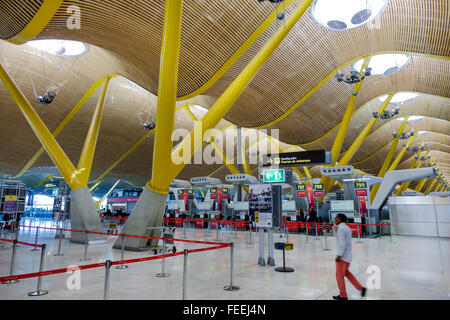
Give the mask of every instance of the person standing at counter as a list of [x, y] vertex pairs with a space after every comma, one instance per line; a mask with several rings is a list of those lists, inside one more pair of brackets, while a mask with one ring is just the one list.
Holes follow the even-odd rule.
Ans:
[[338, 296], [333, 296], [333, 299], [338, 300], [348, 300], [345, 282], [345, 276], [350, 281], [355, 288], [361, 292], [361, 296], [364, 297], [366, 293], [366, 290], [349, 270], [350, 265], [352, 258], [352, 231], [347, 225], [347, 215], [340, 213], [335, 218], [335, 225], [332, 229], [336, 239], [337, 249], [337, 254], [335, 259], [336, 265], [336, 278], [338, 286], [340, 292]]

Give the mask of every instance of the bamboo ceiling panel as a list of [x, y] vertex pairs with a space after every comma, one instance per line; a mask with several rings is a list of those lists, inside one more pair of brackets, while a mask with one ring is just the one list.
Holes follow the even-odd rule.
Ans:
[[[281, 121], [270, 127], [282, 129], [280, 135], [280, 140], [293, 144], [300, 144], [312, 141], [322, 136], [341, 121], [352, 92], [352, 86], [342, 82], [338, 83], [334, 77], [310, 97], [298, 108]], [[445, 97], [450, 97], [450, 60], [414, 56], [409, 64], [390, 76], [373, 76], [366, 78], [357, 99], [354, 111], [369, 101], [384, 94], [394, 91], [410, 91]], [[349, 140], [343, 147], [347, 149]], [[298, 130], [299, 122], [302, 129]]]
[[[447, 1], [414, 1], [392, 0], [383, 14], [365, 26], [345, 31], [334, 31], [322, 28], [311, 20], [309, 13], [305, 14], [268, 61], [259, 71], [235, 105], [227, 115], [227, 120], [246, 126], [257, 126], [269, 123], [284, 113], [318, 83], [336, 68], [350, 60], [369, 52], [398, 51], [449, 56], [449, 13]], [[241, 68], [233, 68], [221, 78], [231, 81], [252, 57], [252, 53], [256, 52], [273, 32], [275, 28], [267, 30], [260, 38], [237, 63]], [[222, 81], [208, 90], [205, 94], [222, 92], [227, 83]], [[240, 116], [240, 111], [244, 108], [251, 108], [258, 114], [246, 119]], [[318, 114], [320, 109], [315, 106], [315, 110]]]
[[21, 32], [28, 24], [32, 19], [42, 4], [44, 0], [29, 0], [25, 1], [21, 0], [2, 0], [0, 3], [0, 39], [8, 39], [12, 38]]
[[[157, 90], [164, 12], [164, 0], [107, 0], [103, 1], [93, 0], [65, 0], [56, 14], [45, 30], [40, 34], [39, 38], [59, 38], [83, 41], [106, 49], [123, 61], [129, 61], [135, 66], [145, 71], [138, 80], [133, 73], [122, 75], [137, 82], [155, 94]], [[218, 70], [274, 10], [275, 6], [269, 3], [260, 4], [256, 1], [224, 0], [184, 0], [183, 5], [182, 28], [178, 90], [178, 95], [183, 96], [196, 90], [212, 77]], [[65, 10], [71, 5], [77, 5], [81, 8], [82, 21], [81, 30], [69, 30], [66, 26], [68, 15]]]

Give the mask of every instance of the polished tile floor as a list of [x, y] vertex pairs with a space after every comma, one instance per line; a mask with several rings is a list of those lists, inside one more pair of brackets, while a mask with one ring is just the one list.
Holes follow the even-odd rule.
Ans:
[[[254, 300], [275, 299], [315, 299], [328, 300], [338, 292], [334, 274], [334, 237], [328, 237], [328, 246], [333, 250], [324, 252], [324, 237], [308, 236], [308, 243], [304, 234], [289, 234], [289, 241], [294, 243], [294, 250], [286, 253], [286, 265], [295, 269], [294, 273], [279, 273], [269, 266], [261, 267], [257, 265], [259, 253], [258, 235], [253, 232], [253, 244], [249, 244], [249, 233], [243, 232], [220, 231], [220, 240], [224, 242], [236, 242], [234, 283], [242, 289], [232, 292], [224, 291], [223, 287], [230, 282], [230, 248], [189, 254], [188, 262], [187, 299], [249, 299]], [[400, 236], [394, 236], [393, 241], [388, 236], [376, 239], [362, 239], [362, 244], [353, 239], [353, 262], [350, 269], [364, 286], [368, 282], [376, 286], [372, 271], [379, 270], [379, 288], [369, 289], [366, 299], [450, 299], [450, 239]], [[159, 278], [154, 275], [161, 271], [161, 260], [133, 263], [125, 270], [111, 269], [110, 299], [182, 299], [183, 256], [166, 259], [166, 271], [170, 273], [169, 278]], [[61, 274], [42, 277], [42, 289], [48, 290], [50, 294], [39, 297], [29, 297], [27, 293], [36, 289], [37, 278], [24, 279], [15, 284], [0, 284], [0, 300], [15, 299], [103, 299], [105, 272], [104, 268], [81, 270], [80, 289], [73, 289], [73, 274]], [[62, 247], [63, 256], [54, 256], [59, 245], [54, 231], [40, 231], [38, 243], [48, 243], [44, 270], [48, 270], [111, 260], [119, 260], [121, 252], [111, 248], [115, 237], [109, 237], [108, 244], [88, 246], [88, 257], [93, 260], [86, 262], [79, 262], [84, 253], [84, 246], [63, 240]], [[15, 268], [15, 274], [35, 272], [39, 267], [40, 251], [31, 252], [29, 247], [18, 245]], [[8, 276], [11, 257], [11, 243], [0, 242], [0, 276]], [[216, 239], [216, 231], [191, 229], [187, 231], [187, 239], [212, 241]], [[34, 229], [20, 230], [19, 241], [34, 242]], [[125, 259], [152, 256], [152, 252], [125, 252]], [[347, 288], [350, 299], [361, 299], [358, 292], [347, 281]], [[200, 248], [205, 245], [178, 243], [177, 250]], [[282, 253], [275, 250], [274, 255], [277, 266], [282, 265]], [[275, 234], [275, 241], [285, 241], [283, 235]], [[176, 238], [183, 238], [182, 229], [177, 229]], [[40, 222], [52, 227], [52, 221]], [[264, 252], [267, 260], [267, 244]], [[12, 237], [13, 233], [5, 236]]]

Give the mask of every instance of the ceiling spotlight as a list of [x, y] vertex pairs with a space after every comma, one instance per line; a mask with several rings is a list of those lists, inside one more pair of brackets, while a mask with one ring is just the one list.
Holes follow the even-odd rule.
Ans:
[[363, 72], [361, 76], [360, 76], [358, 71], [354, 70], [350, 71], [350, 75], [346, 76], [342, 73], [337, 73], [336, 76], [336, 80], [339, 82], [345, 82], [349, 84], [352, 84], [357, 83], [363, 80], [366, 76], [370, 76], [371, 74], [371, 68], [367, 67]]
[[377, 113], [379, 112], [373, 112], [372, 114], [374, 118], [379, 118], [383, 120], [390, 119], [396, 115], [398, 115], [400, 110], [399, 108], [395, 108], [395, 109], [391, 111], [387, 110], [385, 110], [380, 114]]
[[36, 97], [37, 100], [39, 104], [43, 104], [47, 105], [52, 103], [56, 96], [56, 93], [52, 91], [47, 91], [47, 92], [43, 94]]
[[146, 122], [142, 123], [142, 127], [147, 130], [151, 130], [155, 128], [156, 126], [156, 122], [154, 121], [150, 121], [152, 122]]
[[409, 138], [414, 135], [414, 131], [412, 131], [408, 133], [404, 133], [404, 132], [400, 134], [400, 136], [397, 135], [397, 133], [393, 133], [393, 137], [395, 138], [399, 138], [400, 139], [405, 140]]

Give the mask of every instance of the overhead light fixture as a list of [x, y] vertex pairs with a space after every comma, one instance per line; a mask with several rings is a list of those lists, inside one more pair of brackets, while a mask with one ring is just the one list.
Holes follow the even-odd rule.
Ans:
[[333, 30], [349, 30], [363, 25], [374, 19], [383, 12], [389, 0], [315, 0], [311, 7], [311, 17], [316, 23], [325, 28]]
[[152, 121], [148, 122], [144, 122], [141, 124], [143, 128], [147, 130], [151, 130], [155, 128], [156, 127], [156, 123], [155, 121]]
[[35, 40], [27, 42], [27, 46], [28, 45], [36, 49], [52, 55], [68, 57], [73, 57], [80, 56], [88, 52], [88, 45], [82, 42], [67, 40], [50, 39], [48, 40]]
[[47, 91], [47, 92], [41, 95], [36, 96], [36, 98], [39, 104], [41, 104], [48, 105], [52, 103], [56, 96], [56, 93], [52, 91]]
[[[373, 112], [372, 114], [374, 118], [379, 118], [382, 120], [390, 119], [399, 114], [400, 109], [397, 107], [391, 111], [387, 110], [385, 110], [380, 114], [377, 112]], [[397, 118], [402, 120], [405, 118]]]
[[[424, 136], [430, 133], [429, 131], [419, 131], [417, 135], [420, 136]], [[427, 143], [430, 144], [434, 144], [432, 143]]]
[[413, 131], [407, 133], [403, 132], [399, 135], [396, 134], [398, 133], [393, 133], [393, 137], [396, 138], [398, 138], [402, 140], [405, 140], [413, 136], [416, 133]]
[[[380, 55], [375, 55], [371, 57], [370, 61], [368, 66], [372, 69], [372, 75], [390, 75], [394, 73], [407, 65], [411, 61], [411, 56], [403, 54], [378, 54]], [[363, 59], [360, 59], [352, 65], [354, 70], [360, 70], [363, 63]]]
[[369, 68], [364, 69], [360, 75], [359, 71], [354, 70], [350, 71], [350, 75], [346, 76], [342, 73], [338, 73], [336, 74], [336, 78], [338, 82], [345, 82], [349, 84], [354, 84], [359, 82], [363, 80], [366, 76], [370, 76], [371, 74], [371, 68], [367, 67]]
[[[396, 104], [394, 105], [402, 104], [406, 104], [411, 102], [415, 99], [421, 95], [419, 93], [409, 92], [397, 92], [399, 93], [395, 93], [390, 102], [390, 104]], [[383, 95], [378, 98], [379, 101], [384, 102], [387, 97], [387, 95]]]
[[[269, 2], [274, 3], [278, 5], [282, 2], [283, 2], [283, 11], [277, 13], [277, 19], [279, 20], [283, 20], [285, 17], [285, 9], [284, 5], [285, 0], [268, 0]], [[265, 1], [266, 0], [256, 0], [261, 3]], [[277, 6], [277, 10], [278, 12], [278, 8]]]

